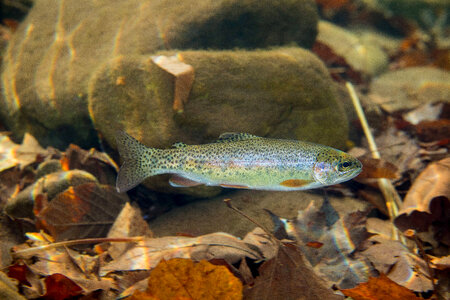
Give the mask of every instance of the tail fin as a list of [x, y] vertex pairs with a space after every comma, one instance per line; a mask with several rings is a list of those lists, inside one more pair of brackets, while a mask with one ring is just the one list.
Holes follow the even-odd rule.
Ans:
[[119, 153], [123, 161], [123, 163], [119, 171], [116, 182], [116, 188], [118, 192], [125, 192], [136, 186], [146, 178], [157, 174], [156, 169], [157, 159], [151, 157], [162, 150], [147, 147], [123, 131], [116, 131], [116, 142]]

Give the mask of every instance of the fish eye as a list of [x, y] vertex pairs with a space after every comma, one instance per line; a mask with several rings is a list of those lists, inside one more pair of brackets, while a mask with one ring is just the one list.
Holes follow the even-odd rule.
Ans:
[[352, 163], [348, 161], [344, 161], [344, 162], [338, 164], [338, 170], [340, 171], [344, 171], [349, 168], [352, 164]]

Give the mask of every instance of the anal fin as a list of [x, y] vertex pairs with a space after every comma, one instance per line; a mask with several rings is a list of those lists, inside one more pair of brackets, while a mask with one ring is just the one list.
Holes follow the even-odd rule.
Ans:
[[248, 189], [248, 186], [238, 185], [232, 185], [224, 184], [220, 184], [221, 187], [229, 188], [242, 189]]
[[178, 175], [173, 175], [169, 181], [169, 184], [174, 187], [191, 187], [201, 185], [204, 183], [197, 182]]

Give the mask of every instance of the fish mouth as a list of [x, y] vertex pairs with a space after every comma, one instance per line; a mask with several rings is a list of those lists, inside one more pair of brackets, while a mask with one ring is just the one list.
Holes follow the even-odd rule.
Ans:
[[350, 170], [343, 175], [347, 178], [344, 180], [349, 180], [354, 178], [359, 175], [362, 171], [362, 163], [358, 160], [356, 160], [356, 167], [354, 169]]

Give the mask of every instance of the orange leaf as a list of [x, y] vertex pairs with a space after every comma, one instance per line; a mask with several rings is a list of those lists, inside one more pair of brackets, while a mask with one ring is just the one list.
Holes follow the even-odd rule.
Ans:
[[68, 278], [61, 274], [56, 273], [56, 274], [51, 275], [45, 279], [46, 292], [43, 298], [48, 299], [61, 300], [81, 294], [82, 290], [78, 285]]
[[30, 284], [27, 279], [27, 274], [29, 271], [28, 267], [24, 264], [20, 262], [17, 263], [8, 267], [8, 277], [13, 278], [19, 281], [19, 283], [30, 286]]
[[132, 299], [155, 299], [164, 300], [175, 299], [179, 300], [184, 299], [202, 299], [206, 300], [213, 299], [242, 299], [242, 284], [240, 280], [232, 275], [232, 273], [224, 266], [216, 266], [204, 260], [197, 263], [187, 259], [176, 258], [166, 261], [162, 261], [153, 269], [149, 278], [149, 282], [147, 291], [143, 296], [142, 292], [138, 294], [134, 293]]
[[363, 171], [358, 175], [358, 179], [367, 178], [383, 178], [394, 179], [399, 178], [398, 169], [395, 165], [384, 160], [380, 159], [369, 158], [363, 157], [358, 158], [363, 165]]
[[40, 210], [36, 216], [37, 222], [37, 228], [46, 230], [58, 241], [72, 239], [95, 237], [104, 237], [107, 233], [125, 203], [128, 199], [127, 195], [117, 193], [115, 189], [111, 186], [92, 183], [85, 183], [74, 187], [70, 187], [52, 199], [47, 206]]
[[306, 243], [306, 246], [317, 249], [321, 248], [324, 244], [320, 242], [316, 241], [313, 241]]
[[345, 289], [340, 291], [346, 296], [351, 297], [355, 300], [380, 300], [384, 299], [397, 300], [412, 300], [423, 299], [416, 296], [413, 292], [408, 289], [404, 287], [399, 285], [388, 278], [385, 274], [381, 273], [378, 278], [370, 277], [368, 282], [359, 284], [358, 286], [352, 289]]

